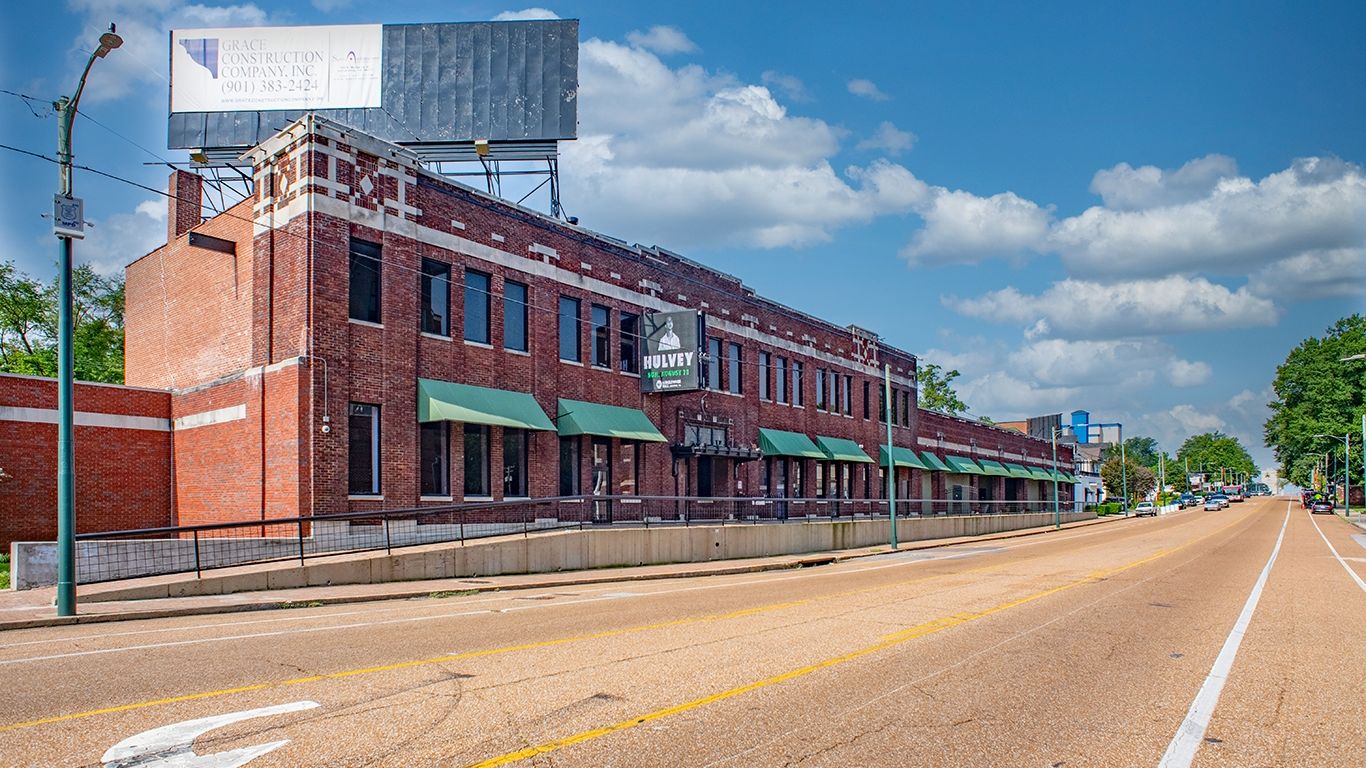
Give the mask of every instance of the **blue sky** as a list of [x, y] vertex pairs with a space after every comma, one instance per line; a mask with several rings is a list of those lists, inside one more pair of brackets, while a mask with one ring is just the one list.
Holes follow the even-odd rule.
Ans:
[[[71, 86], [102, 27], [114, 20], [129, 43], [94, 68], [77, 131], [77, 160], [160, 189], [167, 172], [146, 162], [185, 159], [165, 148], [167, 29], [210, 26], [488, 20], [510, 12], [581, 19], [580, 140], [563, 148], [563, 203], [585, 225], [625, 239], [663, 246], [734, 274], [765, 295], [832, 320], [876, 329], [891, 343], [963, 372], [958, 388], [974, 413], [1002, 420], [1081, 408], [1175, 448], [1188, 435], [1216, 427], [1241, 437], [1264, 466], [1272, 462], [1260, 439], [1273, 370], [1293, 344], [1366, 305], [1366, 107], [1359, 81], [1366, 68], [1366, 4], [1106, 3], [785, 4], [597, 2], [541, 4], [361, 2], [190, 4], [169, 0], [81, 0], [53, 10], [30, 3], [8, 11], [0, 57], [0, 87], [49, 100]], [[76, 253], [112, 271], [164, 240], [164, 200], [145, 192], [79, 173], [76, 186], [96, 227]], [[10, 180], [0, 207], [0, 256], [48, 280], [57, 247], [43, 218], [56, 184], [54, 167], [0, 150], [0, 167]], [[51, 155], [56, 124], [44, 106], [1, 95], [0, 142]]]

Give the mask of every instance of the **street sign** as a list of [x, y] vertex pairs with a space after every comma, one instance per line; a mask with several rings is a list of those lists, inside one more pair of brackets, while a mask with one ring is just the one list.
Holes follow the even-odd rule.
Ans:
[[53, 231], [56, 236], [77, 239], [84, 239], [83, 199], [57, 194], [54, 196], [53, 223]]

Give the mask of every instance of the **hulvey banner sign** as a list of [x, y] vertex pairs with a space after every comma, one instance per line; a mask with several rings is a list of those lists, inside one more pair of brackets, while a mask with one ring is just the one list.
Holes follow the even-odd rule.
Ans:
[[206, 112], [362, 108], [380, 108], [382, 73], [382, 25], [234, 28], [172, 30], [170, 112]]
[[700, 342], [704, 320], [698, 311], [676, 311], [644, 315], [642, 328], [644, 343], [641, 368], [641, 392], [648, 393], [694, 391], [701, 388]]

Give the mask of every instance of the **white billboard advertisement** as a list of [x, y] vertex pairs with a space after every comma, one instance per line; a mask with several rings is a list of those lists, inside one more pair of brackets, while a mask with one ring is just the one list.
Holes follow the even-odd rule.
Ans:
[[381, 107], [382, 55], [382, 25], [234, 28], [177, 30], [171, 31], [171, 112], [213, 112], [316, 109], [377, 108]]

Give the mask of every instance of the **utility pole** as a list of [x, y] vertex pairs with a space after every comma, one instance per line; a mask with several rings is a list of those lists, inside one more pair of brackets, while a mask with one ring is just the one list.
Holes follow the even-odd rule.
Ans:
[[890, 545], [892, 550], [896, 550], [898, 546], [896, 513], [895, 508], [895, 463], [893, 453], [893, 440], [892, 435], [890, 363], [886, 363], [884, 370], [884, 415], [887, 428], [887, 494], [889, 505], [890, 535]]
[[1053, 489], [1053, 504], [1055, 515], [1055, 530], [1060, 529], [1060, 509], [1058, 492], [1057, 461], [1057, 438], [1060, 427], [1052, 427], [1052, 457]]
[[60, 239], [60, 258], [58, 272], [59, 313], [58, 324], [58, 513], [57, 612], [59, 616], [73, 616], [76, 608], [74, 477], [74, 442], [73, 241], [84, 237], [83, 202], [73, 196], [72, 130], [80, 98], [93, 62], [123, 44], [112, 23], [107, 31], [99, 37], [99, 45], [89, 58], [72, 97], [61, 97], [54, 104], [58, 130], [59, 193], [54, 197], [54, 234]]

